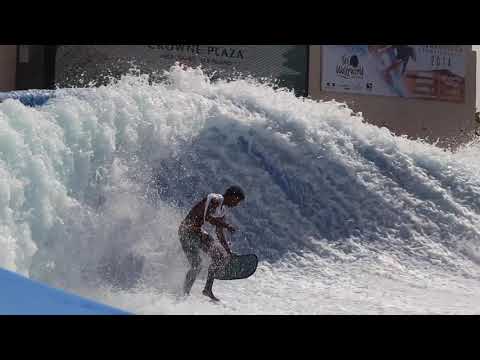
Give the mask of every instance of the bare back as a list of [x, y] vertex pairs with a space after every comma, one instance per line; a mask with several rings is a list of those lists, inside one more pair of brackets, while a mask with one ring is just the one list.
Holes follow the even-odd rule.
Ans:
[[204, 198], [193, 207], [188, 214], [181, 224], [182, 227], [186, 227], [192, 230], [196, 231], [200, 231], [204, 221], [203, 219], [204, 215], [204, 211], [206, 203], [207, 198]]
[[217, 199], [213, 198], [209, 203], [207, 211], [205, 211], [205, 207], [208, 199], [209, 198], [205, 197], [192, 208], [186, 217], [182, 222], [180, 226], [185, 228], [185, 227], [192, 231], [197, 232], [201, 232], [202, 227], [204, 223], [204, 219], [207, 213], [213, 213], [221, 203]]

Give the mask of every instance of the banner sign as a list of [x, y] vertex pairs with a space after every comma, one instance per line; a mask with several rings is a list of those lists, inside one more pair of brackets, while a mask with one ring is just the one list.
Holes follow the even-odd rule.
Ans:
[[322, 90], [332, 92], [401, 97], [405, 98], [426, 99], [461, 103], [465, 102], [465, 83], [467, 46], [459, 45], [324, 45], [322, 53]]
[[77, 86], [94, 81], [98, 83], [106, 82], [109, 76], [117, 77], [127, 72], [134, 66], [143, 72], [161, 74], [176, 62], [195, 67], [201, 65], [207, 73], [213, 73], [218, 77], [229, 77], [236, 74], [251, 75], [257, 78], [266, 78], [276, 80], [280, 86], [291, 88], [299, 95], [307, 95], [307, 81], [308, 71], [307, 66], [308, 46], [288, 45], [185, 45], [59, 45], [56, 52], [55, 79], [57, 85], [61, 87]]

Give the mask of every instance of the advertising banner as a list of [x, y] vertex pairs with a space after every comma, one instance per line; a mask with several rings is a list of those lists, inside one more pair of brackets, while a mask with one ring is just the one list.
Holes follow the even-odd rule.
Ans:
[[322, 52], [322, 91], [398, 97], [465, 103], [465, 93], [466, 54], [468, 47], [461, 45], [324, 45]]

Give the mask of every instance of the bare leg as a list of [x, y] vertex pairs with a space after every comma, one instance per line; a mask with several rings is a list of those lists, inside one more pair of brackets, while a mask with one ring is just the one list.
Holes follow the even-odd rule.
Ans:
[[191, 267], [186, 276], [184, 284], [184, 294], [188, 296], [194, 283], [197, 277], [201, 270], [201, 259], [197, 251], [192, 253], [188, 253], [188, 259], [191, 266]]
[[385, 70], [384, 71], [384, 78], [390, 86], [393, 82], [392, 74], [390, 73], [403, 63], [399, 62], [396, 62], [391, 65]]
[[184, 286], [184, 293], [185, 295], [189, 295], [192, 287], [196, 279], [196, 278], [200, 272], [200, 268], [199, 266], [197, 267], [192, 267], [188, 272], [185, 279]]
[[219, 299], [215, 297], [212, 290], [214, 279], [214, 275], [216, 268], [211, 265], [209, 268], [208, 273], [207, 279], [205, 287], [203, 291], [203, 295], [207, 296], [213, 300], [214, 301], [219, 301]]
[[208, 270], [207, 280], [203, 292], [204, 295], [210, 298], [215, 301], [219, 301], [219, 299], [214, 296], [212, 289], [214, 281], [214, 277], [215, 273], [223, 263], [223, 257], [218, 249], [213, 248], [210, 253], [211, 259], [212, 257], [212, 262]]

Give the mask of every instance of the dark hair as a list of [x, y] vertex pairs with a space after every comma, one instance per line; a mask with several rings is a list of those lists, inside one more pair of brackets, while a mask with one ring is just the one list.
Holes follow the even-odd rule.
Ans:
[[243, 200], [245, 199], [245, 195], [243, 190], [238, 186], [232, 186], [228, 188], [225, 193], [224, 196], [235, 197], [240, 198], [238, 199]]

